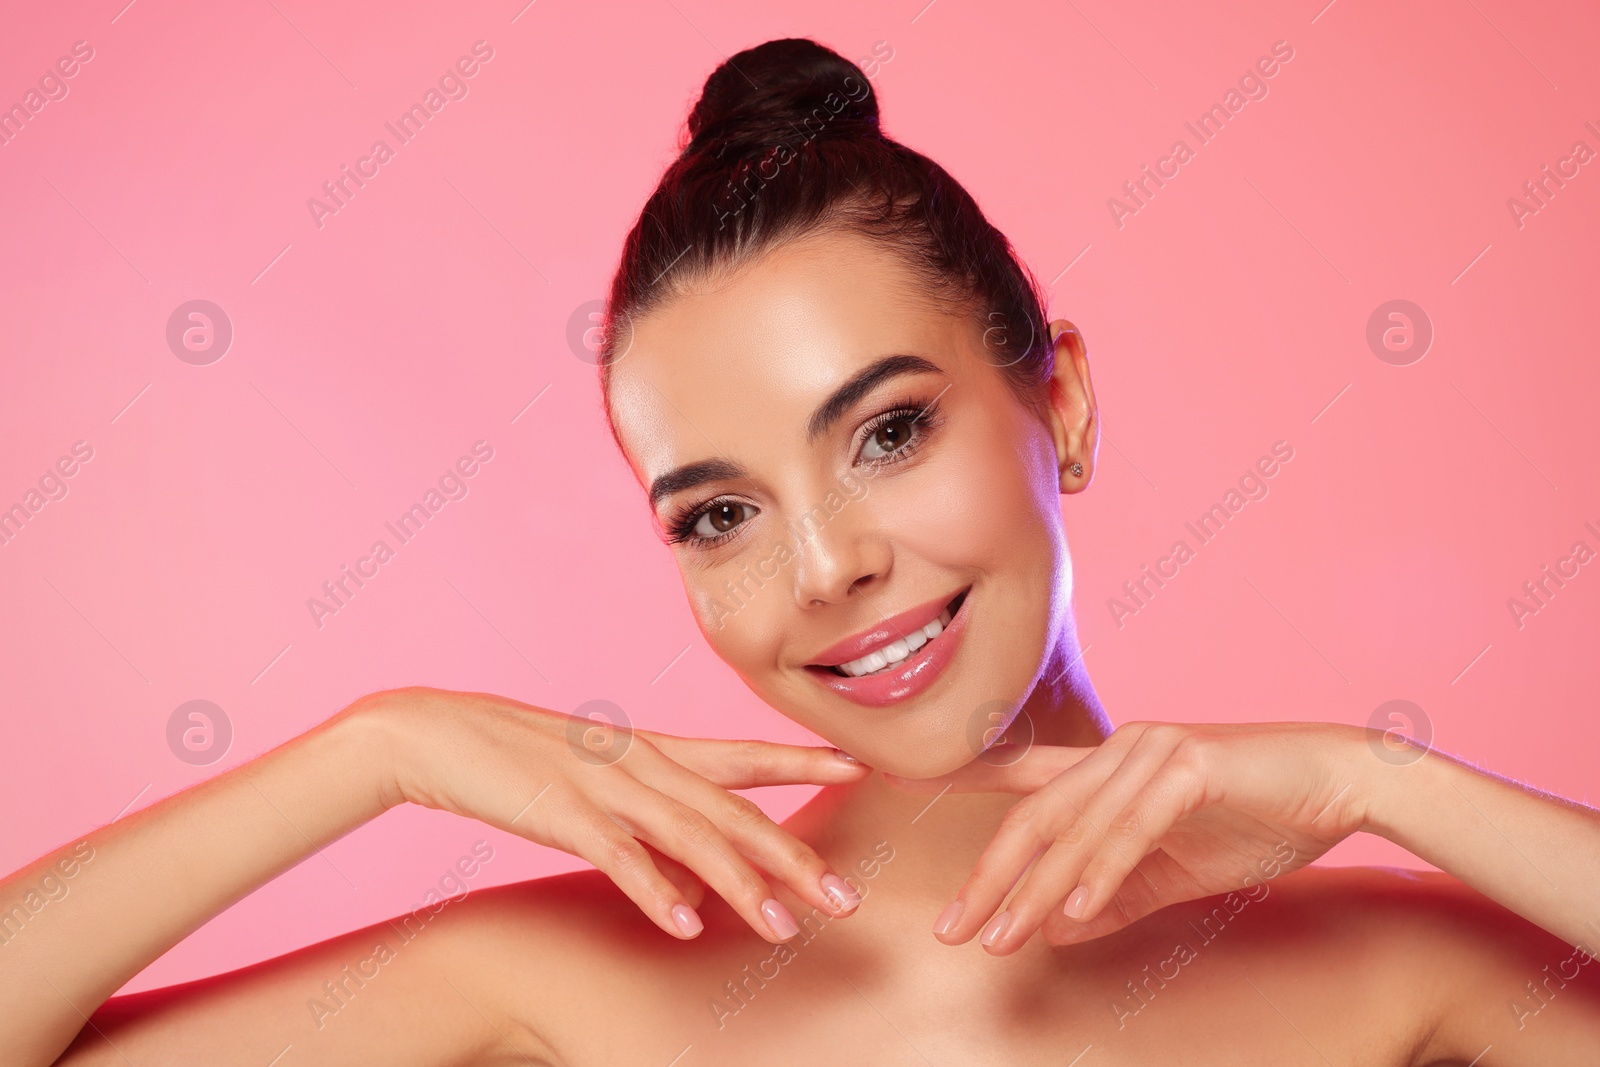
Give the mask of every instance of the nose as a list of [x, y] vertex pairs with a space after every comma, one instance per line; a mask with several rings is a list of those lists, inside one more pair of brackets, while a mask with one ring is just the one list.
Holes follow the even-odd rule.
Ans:
[[797, 604], [804, 609], [845, 602], [853, 595], [869, 593], [887, 579], [893, 562], [893, 551], [888, 539], [882, 536], [862, 502], [846, 499], [836, 512], [819, 503], [789, 521], [790, 532], [797, 543], [794, 591]]

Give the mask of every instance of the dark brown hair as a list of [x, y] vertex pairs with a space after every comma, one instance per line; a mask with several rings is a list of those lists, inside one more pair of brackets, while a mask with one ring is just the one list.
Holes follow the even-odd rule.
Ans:
[[710, 75], [690, 115], [678, 158], [668, 167], [628, 236], [610, 291], [599, 358], [602, 378], [631, 342], [631, 322], [684, 289], [691, 281], [744, 262], [786, 241], [821, 229], [840, 228], [884, 241], [939, 296], [952, 298], [974, 315], [984, 331], [985, 352], [1025, 399], [1037, 401], [1054, 368], [1039, 284], [965, 189], [938, 164], [881, 133], [877, 95], [859, 67], [811, 39], [791, 38], [770, 41], [732, 56]]

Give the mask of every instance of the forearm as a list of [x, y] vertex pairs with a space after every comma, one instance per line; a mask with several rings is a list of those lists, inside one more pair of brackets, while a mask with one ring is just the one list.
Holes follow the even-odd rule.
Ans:
[[[384, 810], [378, 767], [359, 716], [341, 716], [258, 759], [90, 833], [0, 882], [0, 1019], [0, 1063], [49, 1064], [68, 1045], [95, 1009], [145, 966], [236, 900]], [[41, 887], [67, 856], [80, 861], [66, 894], [40, 907]], [[83, 841], [93, 854], [85, 863]]]
[[1414, 762], [1396, 765], [1379, 761], [1370, 780], [1367, 830], [1389, 839], [1570, 944], [1582, 943], [1592, 949], [1600, 942], [1600, 811], [1522, 787], [1433, 750]]

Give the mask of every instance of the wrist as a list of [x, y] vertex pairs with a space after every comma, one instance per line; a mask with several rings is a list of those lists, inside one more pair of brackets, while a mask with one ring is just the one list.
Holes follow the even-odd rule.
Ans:
[[1360, 830], [1395, 842], [1406, 803], [1414, 804], [1423, 791], [1420, 787], [1432, 774], [1438, 761], [1429, 757], [1429, 747], [1396, 732], [1366, 727], [1359, 729], [1359, 749], [1355, 754], [1354, 780], [1360, 792]]
[[350, 775], [350, 779], [363, 794], [370, 797], [377, 809], [374, 816], [406, 802], [407, 798], [401, 786], [400, 748], [394, 723], [389, 692], [380, 692], [363, 697], [342, 711], [323, 727], [324, 743], [337, 752], [336, 763]]

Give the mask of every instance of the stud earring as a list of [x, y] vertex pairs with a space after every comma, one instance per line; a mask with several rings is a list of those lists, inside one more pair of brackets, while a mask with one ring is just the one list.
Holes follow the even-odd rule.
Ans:
[[1068, 471], [1075, 477], [1082, 477], [1083, 473], [1083, 467], [1081, 463], [1075, 461], [1069, 465]]

